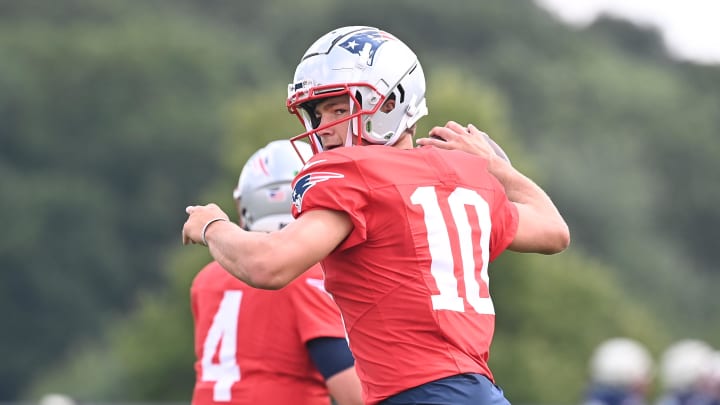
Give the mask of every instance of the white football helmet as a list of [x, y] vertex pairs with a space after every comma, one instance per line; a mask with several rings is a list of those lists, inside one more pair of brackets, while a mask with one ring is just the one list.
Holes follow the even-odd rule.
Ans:
[[[309, 137], [314, 154], [324, 149], [318, 136], [312, 136], [317, 131], [350, 120], [350, 132], [357, 136], [357, 144], [363, 139], [372, 144], [393, 145], [404, 131], [428, 113], [425, 97], [426, 87], [424, 73], [416, 55], [408, 46], [392, 35], [377, 28], [362, 26], [349, 26], [336, 29], [324, 35], [308, 48], [296, 69], [293, 82], [289, 84], [287, 104], [289, 111], [297, 116], [306, 128], [306, 132], [291, 139], [294, 143]], [[346, 94], [350, 99], [351, 115], [318, 128], [319, 123], [314, 114], [314, 106], [322, 99]], [[395, 98], [395, 108], [388, 112], [383, 112], [380, 107], [390, 98]], [[352, 146], [352, 137], [348, 134], [345, 146]]]
[[619, 337], [607, 340], [599, 345], [595, 350], [590, 360], [590, 373], [593, 381], [600, 384], [616, 387], [627, 387], [640, 386], [649, 383], [652, 375], [653, 361], [649, 351], [640, 343], [632, 339]]
[[705, 369], [711, 360], [714, 350], [710, 345], [703, 341], [695, 339], [684, 339], [671, 344], [663, 353], [661, 359], [661, 373], [662, 383], [665, 389], [669, 391], [684, 391], [692, 388], [699, 382]]
[[312, 155], [312, 151], [309, 145], [305, 143], [298, 143], [294, 145], [288, 140], [273, 141], [253, 154], [248, 160], [241, 171], [237, 186], [232, 193], [237, 204], [240, 224], [245, 230], [269, 232], [278, 230], [294, 220], [291, 213], [292, 201], [292, 191], [291, 184], [294, 178], [301, 169], [303, 164], [299, 156], [309, 159]]

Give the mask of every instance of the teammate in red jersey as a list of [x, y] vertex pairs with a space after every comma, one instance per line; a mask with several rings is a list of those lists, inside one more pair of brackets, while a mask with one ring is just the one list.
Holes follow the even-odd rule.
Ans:
[[[191, 306], [195, 324], [196, 378], [192, 405], [208, 405], [226, 403], [237, 405], [274, 404], [330, 405], [330, 393], [338, 405], [356, 405], [362, 403], [360, 385], [353, 366], [354, 360], [349, 350], [339, 310], [324, 288], [323, 274], [319, 265], [315, 265], [280, 291], [270, 291], [252, 288], [234, 277], [214, 261], [201, 270], [193, 281], [191, 289]], [[254, 154], [243, 168], [234, 196], [237, 206], [240, 225], [246, 229], [267, 232], [280, 229], [292, 220], [290, 182], [301, 167], [301, 162], [289, 141], [274, 141]]]
[[215, 204], [187, 207], [188, 218], [183, 229], [183, 242], [208, 244], [211, 254], [236, 277], [256, 287], [272, 289], [286, 285], [317, 260], [322, 262], [327, 288], [341, 309], [367, 404], [508, 404], [501, 389], [496, 385], [487, 364], [494, 327], [494, 309], [489, 291], [488, 264], [505, 250], [551, 254], [562, 251], [569, 245], [569, 228], [551, 200], [541, 188], [493, 151], [491, 144], [478, 129], [453, 122], [431, 129], [429, 138], [417, 140], [424, 147], [412, 148], [416, 122], [427, 113], [424, 74], [415, 54], [396, 37], [372, 27], [342, 27], [323, 36], [306, 51], [289, 86], [288, 108], [302, 120], [308, 131], [292, 139], [299, 148], [308, 139], [315, 153], [293, 182], [293, 214], [298, 219], [280, 231], [267, 234], [246, 232], [226, 221], [227, 217]]

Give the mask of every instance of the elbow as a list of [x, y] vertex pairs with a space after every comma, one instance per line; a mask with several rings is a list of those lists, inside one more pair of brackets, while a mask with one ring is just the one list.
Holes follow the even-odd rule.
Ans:
[[562, 224], [558, 225], [552, 235], [547, 239], [552, 242], [549, 242], [547, 249], [546, 254], [554, 254], [559, 253], [565, 250], [569, 247], [571, 241], [570, 232], [568, 226], [563, 222]]
[[251, 270], [246, 273], [245, 282], [250, 286], [254, 288], [269, 290], [277, 290], [283, 288], [293, 280], [289, 277], [285, 266], [279, 265], [277, 260], [262, 260], [254, 263], [247, 267]]
[[250, 286], [254, 288], [266, 290], [278, 290], [284, 287], [286, 284], [280, 282], [275, 280], [260, 278], [258, 279], [249, 279], [247, 283]]
[[551, 221], [540, 224], [530, 222], [526, 222], [526, 226], [520, 229], [512, 243], [508, 247], [509, 250], [525, 253], [536, 253], [550, 255], [559, 253], [567, 249], [570, 244], [570, 232], [566, 223], [562, 220], [558, 221]]
[[569, 228], [569, 226], [563, 221], [561, 227], [560, 225], [559, 237], [561, 244], [560, 243], [561, 248], [560, 251], [564, 251], [565, 250], [570, 246], [571, 240], [571, 236]]
[[289, 282], [282, 275], [270, 268], [256, 268], [256, 271], [248, 275], [246, 282], [248, 285], [254, 288], [269, 290], [277, 290], [286, 286]]

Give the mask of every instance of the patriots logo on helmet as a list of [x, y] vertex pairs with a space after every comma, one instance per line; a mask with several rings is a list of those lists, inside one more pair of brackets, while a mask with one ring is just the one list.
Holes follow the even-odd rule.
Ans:
[[316, 172], [304, 175], [296, 180], [293, 188], [292, 197], [292, 201], [298, 212], [301, 212], [303, 196], [312, 187], [318, 183], [326, 181], [331, 179], [342, 178], [345, 176], [342, 174], [330, 172]]
[[394, 39], [394, 37], [387, 33], [382, 31], [361, 31], [349, 37], [342, 43], [339, 46], [354, 54], [356, 54], [366, 59], [369, 66], [373, 64], [374, 56], [378, 48], [386, 41]]

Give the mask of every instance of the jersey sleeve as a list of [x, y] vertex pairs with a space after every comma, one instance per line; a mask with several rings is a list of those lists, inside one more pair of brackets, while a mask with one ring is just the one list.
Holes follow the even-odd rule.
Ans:
[[322, 337], [341, 338], [346, 338], [345, 330], [340, 311], [331, 297], [325, 290], [321, 272], [319, 278], [313, 275], [297, 279], [289, 293], [289, 298], [295, 311], [298, 330], [302, 342], [306, 343], [311, 340]]
[[365, 241], [367, 237], [367, 228], [366, 209], [368, 205], [368, 189], [355, 161], [343, 155], [326, 152], [314, 157], [296, 177], [293, 183], [293, 191], [292, 195], [293, 203], [292, 212], [296, 219], [305, 212], [317, 209], [340, 211], [347, 213], [353, 224], [353, 229], [346, 239], [338, 246], [337, 250], [347, 249]]
[[498, 188], [495, 193], [496, 197], [494, 206], [491, 213], [492, 229], [490, 241], [490, 262], [494, 261], [509, 245], [514, 239], [518, 228], [519, 220], [519, 216], [517, 206], [508, 199], [501, 186], [498, 181]]

